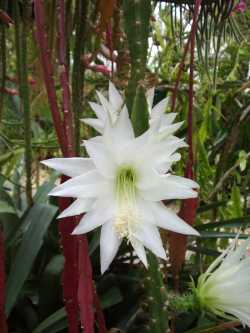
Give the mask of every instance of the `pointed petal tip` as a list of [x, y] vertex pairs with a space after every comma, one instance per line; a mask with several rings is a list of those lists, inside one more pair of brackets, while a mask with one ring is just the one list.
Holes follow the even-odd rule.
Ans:
[[[60, 219], [65, 218], [73, 215], [68, 215], [67, 210], [66, 208], [65, 210], [60, 213], [57, 217], [57, 219]], [[74, 216], [76, 216], [75, 214]]]
[[72, 231], [71, 235], [74, 235], [72, 236], [77, 235], [79, 235], [83, 233], [78, 230], [78, 226]]
[[192, 234], [191, 232], [190, 235], [191, 236], [201, 237], [201, 235], [197, 230], [193, 228]]
[[51, 159], [47, 159], [49, 160], [44, 160], [40, 161], [40, 163], [48, 167], [50, 167], [51, 161], [50, 163]]

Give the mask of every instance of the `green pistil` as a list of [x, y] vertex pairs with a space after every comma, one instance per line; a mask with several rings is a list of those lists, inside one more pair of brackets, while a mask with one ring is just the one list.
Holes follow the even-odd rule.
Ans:
[[134, 168], [130, 166], [124, 165], [117, 170], [115, 185], [116, 195], [117, 193], [118, 200], [127, 200], [129, 201], [134, 199], [135, 198], [136, 190], [136, 183], [137, 177], [136, 172]]

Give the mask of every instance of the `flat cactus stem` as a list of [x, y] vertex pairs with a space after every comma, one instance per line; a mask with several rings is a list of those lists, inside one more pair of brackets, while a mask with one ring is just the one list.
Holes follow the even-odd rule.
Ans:
[[149, 316], [149, 320], [147, 326], [147, 332], [154, 333], [166, 333], [168, 328], [168, 300], [166, 288], [164, 284], [163, 277], [157, 258], [151, 253], [148, 254], [149, 269], [146, 275], [145, 281], [146, 297], [144, 302], [147, 306], [147, 312]]
[[149, 119], [148, 106], [145, 94], [143, 87], [139, 85], [136, 90], [136, 94], [133, 105], [131, 117], [134, 127], [136, 137], [142, 134], [148, 129]]
[[143, 80], [145, 76], [147, 57], [148, 43], [149, 31], [150, 27], [151, 5], [150, 1], [144, 0], [123, 0], [124, 20], [124, 26], [127, 37], [129, 49], [130, 57], [131, 69], [130, 78], [127, 89], [126, 94], [126, 102], [130, 115], [132, 111], [133, 101], [135, 97], [136, 89], [138, 82]]

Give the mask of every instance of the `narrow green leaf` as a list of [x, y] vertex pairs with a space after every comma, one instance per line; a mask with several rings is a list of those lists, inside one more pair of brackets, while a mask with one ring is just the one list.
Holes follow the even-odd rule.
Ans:
[[35, 204], [29, 211], [25, 218], [30, 221], [28, 223], [24, 222], [27, 227], [20, 245], [18, 249], [7, 280], [6, 312], [8, 315], [12, 309], [15, 304], [17, 298], [23, 285], [31, 270], [34, 261], [38, 253], [43, 241], [43, 238], [57, 211], [57, 207], [56, 206], [41, 204]]
[[209, 223], [204, 224], [196, 226], [196, 229], [200, 231], [208, 229], [221, 228], [235, 228], [246, 227], [250, 226], [250, 216], [247, 216], [239, 218], [235, 218], [228, 220], [215, 222]]
[[[238, 235], [237, 233], [219, 232], [208, 231], [204, 231], [200, 233], [201, 238], [224, 238], [229, 239], [234, 238]], [[244, 234], [240, 234], [239, 237], [241, 239], [246, 239], [250, 236]]]
[[66, 312], [64, 307], [62, 308], [61, 308], [51, 315], [39, 324], [39, 326], [31, 333], [45, 333], [43, 332], [49, 333], [53, 333], [60, 332], [62, 329], [67, 327]]

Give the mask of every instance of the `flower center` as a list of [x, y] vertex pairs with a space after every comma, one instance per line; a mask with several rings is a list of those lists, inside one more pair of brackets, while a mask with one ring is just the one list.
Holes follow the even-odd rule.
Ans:
[[117, 201], [117, 212], [115, 220], [115, 228], [120, 238], [126, 237], [129, 241], [133, 234], [135, 226], [138, 220], [138, 214], [136, 206], [136, 185], [137, 177], [136, 170], [130, 166], [124, 165], [118, 169], [116, 176], [115, 183], [115, 190]]

